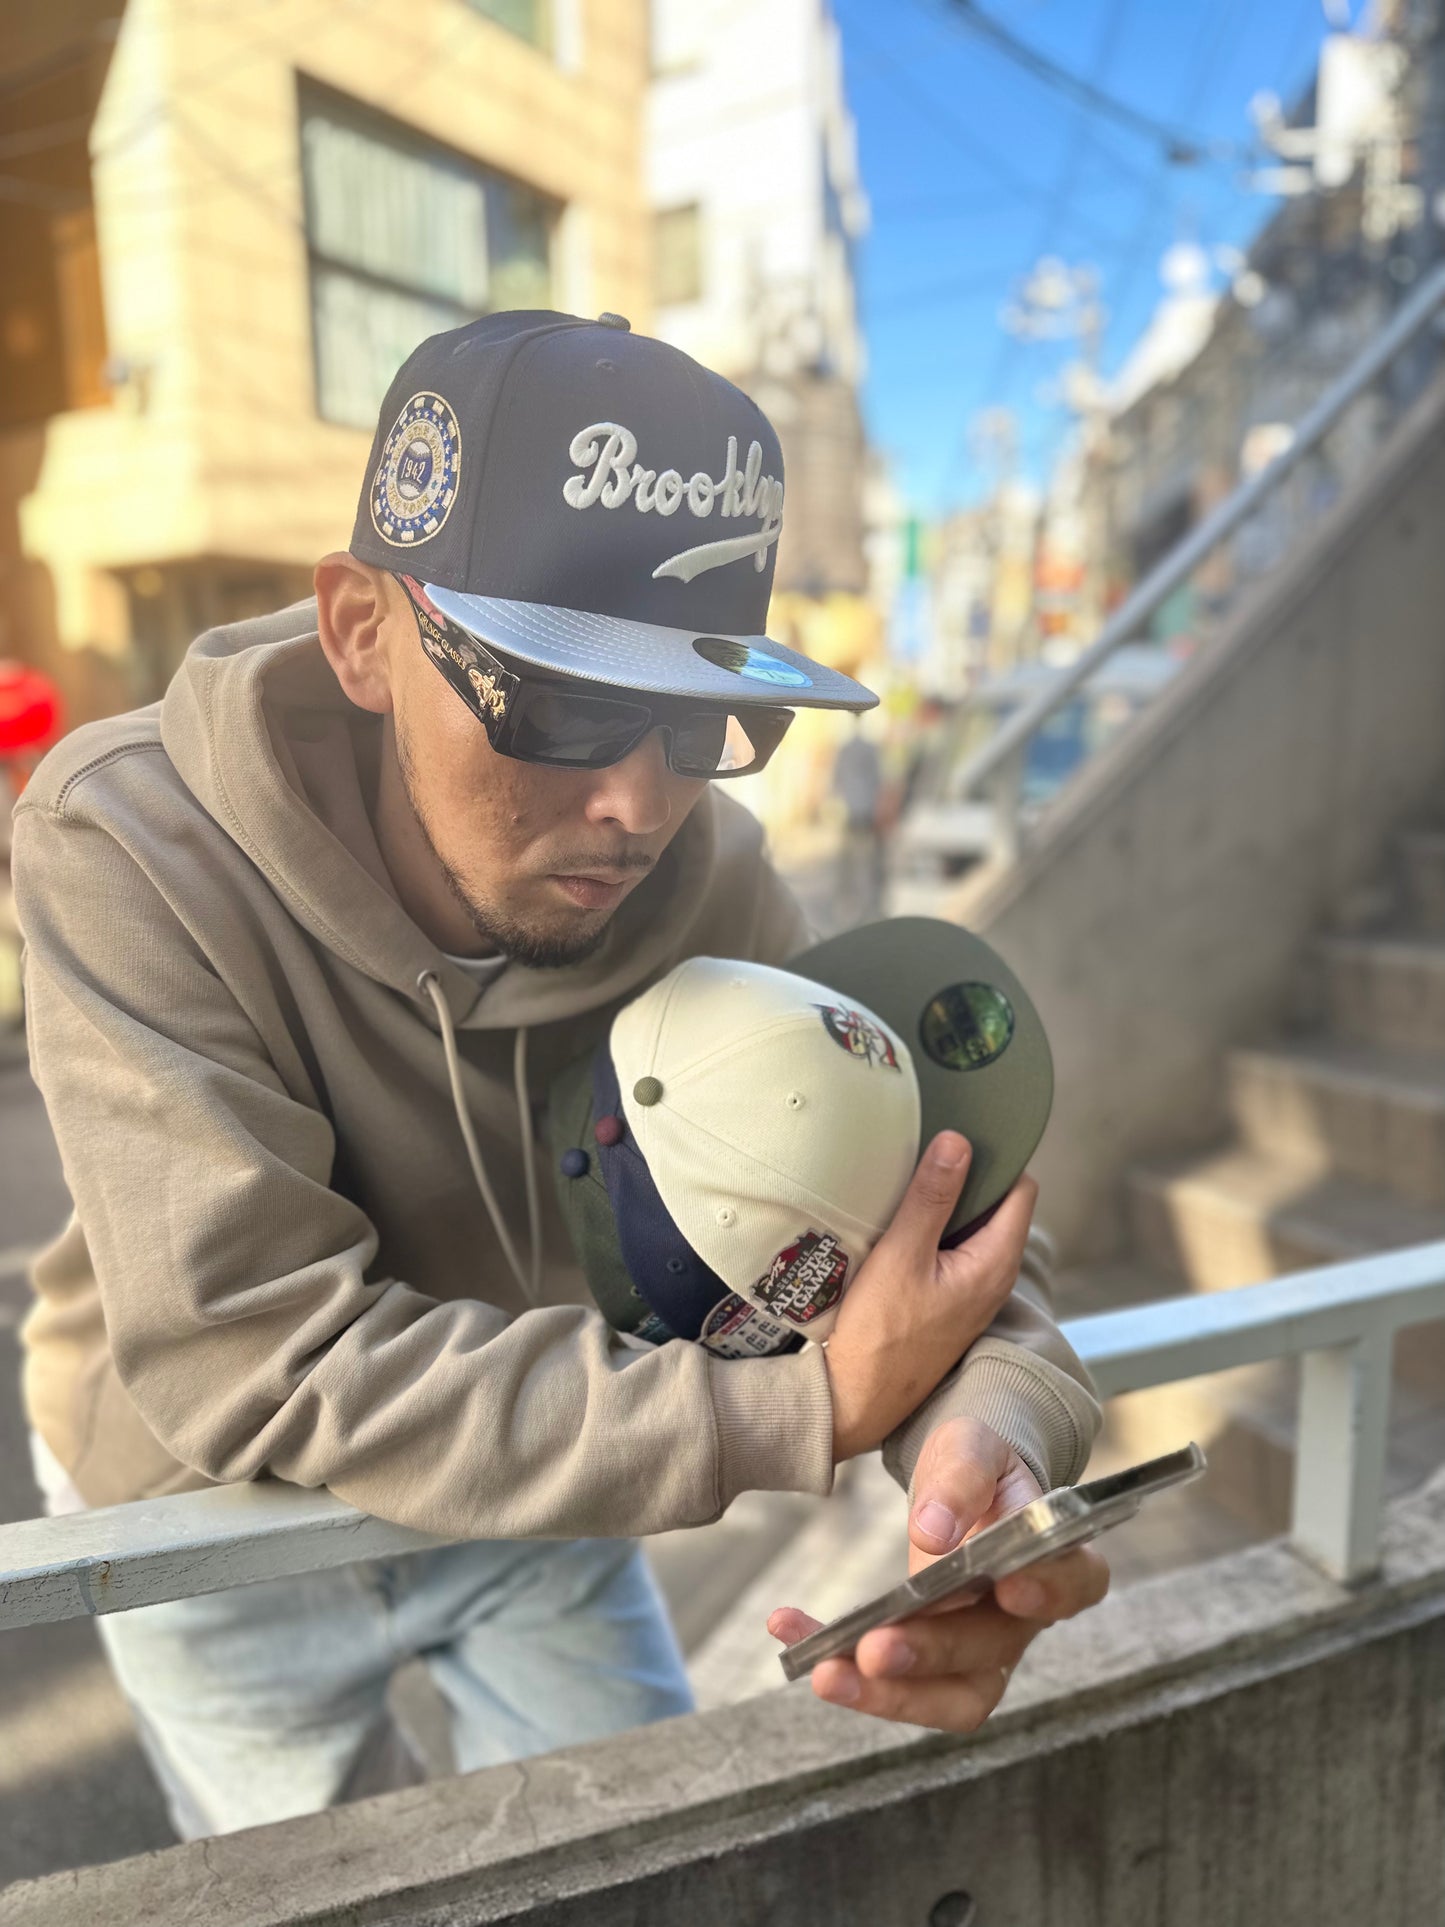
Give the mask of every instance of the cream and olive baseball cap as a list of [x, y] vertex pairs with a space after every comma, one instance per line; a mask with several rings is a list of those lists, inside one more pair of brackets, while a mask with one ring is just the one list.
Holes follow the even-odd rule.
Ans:
[[847, 933], [794, 958], [788, 970], [709, 957], [687, 960], [618, 1012], [603, 1043], [556, 1080], [547, 1117], [564, 1211], [596, 1301], [614, 1326], [654, 1342], [686, 1336], [725, 1356], [765, 1356], [828, 1336], [846, 1285], [894, 1216], [923, 1146], [944, 1127], [963, 1131], [974, 1147], [971, 1171], [943, 1242], [956, 1242], [992, 1210], [1016, 1181], [1041, 1137], [1052, 1099], [1052, 1067], [1043, 1029], [1021, 984], [992, 949], [971, 933], [936, 919], [893, 919]]

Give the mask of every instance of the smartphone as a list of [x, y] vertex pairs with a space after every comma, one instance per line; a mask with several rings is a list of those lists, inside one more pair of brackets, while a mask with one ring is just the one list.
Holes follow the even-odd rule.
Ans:
[[876, 1627], [894, 1624], [946, 1599], [961, 1605], [985, 1595], [997, 1581], [1042, 1560], [1086, 1543], [1103, 1531], [1132, 1517], [1148, 1496], [1198, 1478], [1206, 1468], [1206, 1457], [1192, 1441], [1187, 1447], [1089, 1482], [1052, 1491], [979, 1533], [910, 1578], [813, 1632], [778, 1654], [787, 1679], [800, 1679], [824, 1658], [851, 1656], [863, 1634]]

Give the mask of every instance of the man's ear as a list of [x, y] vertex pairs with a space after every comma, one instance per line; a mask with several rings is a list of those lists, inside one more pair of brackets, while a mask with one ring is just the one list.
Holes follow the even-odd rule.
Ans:
[[320, 642], [327, 659], [347, 697], [360, 708], [381, 715], [393, 709], [390, 670], [382, 627], [390, 611], [386, 579], [381, 571], [346, 552], [333, 552], [322, 558], [314, 572]]

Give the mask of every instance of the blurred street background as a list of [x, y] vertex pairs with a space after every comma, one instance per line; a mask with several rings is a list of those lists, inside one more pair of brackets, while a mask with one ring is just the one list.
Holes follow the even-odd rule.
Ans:
[[[64, 729], [157, 699], [198, 632], [307, 597], [315, 558], [346, 541], [379, 401], [397, 364], [424, 335], [502, 307], [621, 312], [753, 393], [781, 434], [788, 496], [769, 632], [877, 689], [880, 706], [858, 724], [806, 710], [766, 772], [738, 784], [820, 932], [887, 915], [945, 915], [985, 930], [1032, 989], [1054, 1043], [1059, 1095], [1039, 1166], [1066, 1317], [1445, 1236], [1445, 388], [1445, 0], [663, 0], [49, 0], [0, 0], [0, 778], [12, 793]], [[0, 1881], [165, 1844], [170, 1835], [89, 1626], [71, 1623], [0, 1642]], [[760, 1612], [808, 1584], [815, 1612], [851, 1605], [900, 1567], [903, 1507], [876, 1467], [852, 1463], [827, 1503], [749, 1493], [718, 1526], [653, 1542], [704, 1705], [777, 1684]], [[1280, 1364], [1116, 1402], [1099, 1467], [1197, 1437], [1211, 1449], [1211, 1479], [1118, 1536], [1122, 1581], [1281, 1530], [1289, 1499], [1294, 1368]], [[27, 1256], [63, 1222], [65, 1187], [25, 1062], [19, 959], [0, 822], [0, 1522], [36, 1513], [17, 1384]], [[1428, 1327], [1400, 1358], [1389, 1480], [1402, 1491], [1445, 1458], [1445, 1346]], [[402, 1697], [437, 1766], [447, 1761], [436, 1709], [413, 1680]]]

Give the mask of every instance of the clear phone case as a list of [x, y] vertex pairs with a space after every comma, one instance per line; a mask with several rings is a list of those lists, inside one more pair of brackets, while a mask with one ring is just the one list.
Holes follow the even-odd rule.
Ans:
[[1104, 1530], [1133, 1516], [1147, 1496], [1197, 1478], [1207, 1466], [1203, 1450], [1192, 1442], [1185, 1448], [1089, 1482], [1054, 1490], [978, 1534], [905, 1581], [827, 1624], [778, 1654], [786, 1678], [798, 1680], [824, 1658], [850, 1655], [865, 1632], [900, 1621], [947, 1598], [961, 1604], [984, 1595], [1001, 1578], [1093, 1539]]

